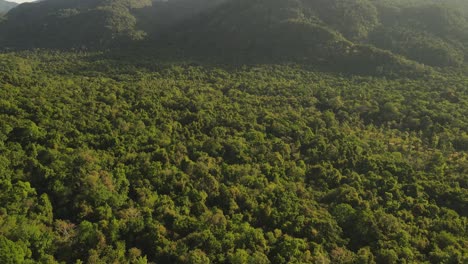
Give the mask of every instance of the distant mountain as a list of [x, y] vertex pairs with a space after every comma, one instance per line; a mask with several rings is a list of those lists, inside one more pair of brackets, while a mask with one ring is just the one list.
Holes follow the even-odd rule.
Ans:
[[370, 34], [367, 42], [378, 47], [403, 55], [410, 59], [433, 66], [458, 66], [465, 63], [464, 57], [468, 55], [468, 3], [465, 1], [451, 0], [443, 1], [409, 1], [405, 4], [396, 5], [391, 1], [386, 1], [380, 0], [376, 5], [378, 8], [380, 16], [380, 24]]
[[68, 48], [87, 46], [98, 47], [104, 47], [115, 41], [124, 41], [141, 39], [146, 34], [136, 28], [136, 20], [129, 10], [151, 5], [151, 0], [45, 0], [39, 2], [22, 4], [7, 14], [7, 19], [0, 26], [0, 40], [3, 46], [26, 48], [35, 47]]
[[156, 35], [156, 33], [168, 27], [181, 22], [193, 14], [200, 12], [206, 8], [224, 0], [174, 0], [168, 1], [150, 0], [44, 0], [21, 5], [7, 15], [7, 19], [0, 24], [0, 45], [9, 48], [58, 48], [62, 49], [75, 48], [106, 48], [145, 38], [149, 34]]
[[210, 11], [229, 0], [154, 0], [151, 5], [144, 8], [136, 9], [132, 10], [133, 15], [135, 16], [139, 27], [153, 37], [157, 36], [161, 33], [187, 20]]
[[366, 71], [391, 71], [398, 69], [414, 68], [417, 62], [432, 66], [459, 66], [465, 63], [465, 58], [468, 54], [468, 13], [464, 8], [468, 6], [464, 1], [456, 0], [438, 1], [432, 0], [280, 0], [108, 0], [46, 0], [36, 3], [22, 5], [8, 13], [6, 20], [0, 24], [0, 46], [14, 48], [58, 48], [65, 49], [76, 48], [96, 49], [120, 47], [134, 48], [141, 47], [159, 51], [167, 56], [195, 57], [233, 62], [296, 62], [325, 65], [338, 69]]
[[[188, 20], [168, 30], [153, 43], [175, 47], [176, 51], [183, 54], [195, 54], [200, 57], [207, 58], [214, 58], [237, 63], [280, 62], [300, 62], [331, 67], [345, 71], [372, 72], [414, 67], [410, 62], [391, 53], [371, 46], [355, 43], [351, 40], [365, 38], [370, 30], [377, 25], [377, 10], [371, 5], [358, 6], [357, 12], [369, 12], [360, 14], [359, 20], [352, 17], [345, 17], [343, 22], [330, 20], [329, 16], [337, 16], [339, 12], [338, 8], [348, 8], [344, 6], [331, 9], [327, 1], [271, 0], [238, 0], [229, 1], [202, 15]], [[354, 67], [358, 63], [361, 67]]]
[[10, 10], [16, 6], [17, 6], [17, 4], [13, 2], [9, 2], [4, 0], [0, 0], [0, 15], [3, 14], [7, 13]]
[[383, 58], [387, 61], [397, 59], [381, 51], [386, 50], [418, 62], [433, 66], [458, 66], [464, 63], [464, 58], [468, 53], [468, 24], [466, 16], [453, 5], [424, 2], [405, 5], [395, 5], [390, 1], [346, 0], [237, 0], [228, 2], [198, 19], [187, 21], [175, 30], [168, 33], [166, 39], [172, 39], [179, 34], [174, 43], [183, 43], [187, 49], [197, 47], [212, 53], [216, 51], [229, 55], [239, 56], [235, 51], [248, 57], [258, 59], [259, 56], [279, 59], [290, 58], [335, 62], [357, 57], [367, 56], [372, 59]]

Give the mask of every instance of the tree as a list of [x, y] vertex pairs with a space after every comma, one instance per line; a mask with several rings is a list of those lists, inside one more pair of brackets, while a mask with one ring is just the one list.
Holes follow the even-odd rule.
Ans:
[[9, 264], [13, 264], [22, 263], [25, 261], [26, 253], [23, 247], [1, 235], [0, 236], [0, 262], [2, 263]]

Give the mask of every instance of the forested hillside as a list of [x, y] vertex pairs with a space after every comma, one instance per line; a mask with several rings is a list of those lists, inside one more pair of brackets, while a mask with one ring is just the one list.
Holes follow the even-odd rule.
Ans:
[[215, 67], [180, 64], [155, 64], [152, 60], [126, 63], [101, 56], [43, 52], [0, 55], [0, 86], [0, 263], [76, 263], [139, 263], [467, 263], [468, 163], [468, 78], [462, 73], [435, 73], [419, 78], [393, 79], [337, 75], [309, 71], [296, 66]]
[[146, 33], [136, 28], [137, 21], [130, 11], [137, 8], [141, 8], [147, 5], [151, 5], [151, 0], [45, 0], [21, 5], [8, 13], [5, 20], [0, 26], [0, 39], [3, 46], [9, 48], [33, 48], [37, 47], [58, 48], [105, 47], [117, 41], [123, 43], [127, 41], [142, 39]]
[[[166, 1], [135, 0], [47, 0], [23, 5], [8, 13], [0, 27], [0, 46], [10, 49], [39, 48], [50, 48], [92, 50], [121, 48], [142, 50], [142, 54], [153, 52], [167, 54], [182, 54], [183, 57], [213, 59], [224, 62], [242, 64], [261, 61], [270, 63], [295, 62], [333, 67], [343, 66], [337, 70], [361, 69], [359, 73], [378, 72], [404, 72], [415, 69], [414, 62], [440, 67], [458, 67], [465, 64], [468, 37], [467, 4], [458, 0], [442, 1], [336, 0], [173, 0]], [[358, 63], [361, 67], [352, 67]]]
[[468, 263], [468, 62], [468, 2], [459, 0], [44, 0], [20, 5], [0, 17], [0, 264], [59, 263], [121, 264], [170, 263], [205, 264], [214, 263], [239, 264], [334, 263], [351, 264]]

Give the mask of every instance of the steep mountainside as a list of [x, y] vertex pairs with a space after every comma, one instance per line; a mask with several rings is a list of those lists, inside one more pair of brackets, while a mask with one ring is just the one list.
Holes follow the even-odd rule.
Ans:
[[140, 28], [146, 32], [153, 38], [158, 37], [160, 33], [165, 31], [176, 25], [181, 23], [188, 19], [209, 11], [228, 0], [153, 0], [152, 5], [145, 8], [137, 9], [133, 10], [133, 13], [137, 19], [139, 28]]
[[11, 48], [63, 48], [96, 49], [122, 47], [134, 49], [138, 45], [161, 51], [169, 57], [179, 55], [186, 58], [209, 58], [231, 62], [299, 62], [331, 65], [339, 70], [358, 69], [354, 66], [358, 64], [360, 72], [405, 71], [416, 67], [412, 61], [432, 66], [449, 67], [464, 65], [467, 53], [468, 33], [467, 13], [463, 8], [467, 6], [462, 1], [452, 0], [441, 3], [437, 1], [337, 0], [173, 0], [166, 1], [135, 0], [45, 0], [38, 3], [22, 5], [8, 14], [4, 22], [0, 24], [0, 46]]
[[[332, 16], [339, 16], [348, 6], [336, 6], [324, 1], [274, 0], [238, 0], [227, 2], [208, 13], [185, 22], [169, 31], [159, 39], [160, 44], [166, 41], [180, 52], [184, 54], [195, 54], [201, 57], [214, 58], [242, 63], [249, 62], [253, 63], [264, 62], [301, 62], [329, 66], [339, 70], [366, 72], [393, 71], [401, 69], [414, 70], [416, 66], [406, 60], [386, 51], [367, 45], [362, 45], [356, 40], [367, 35], [369, 30], [376, 25], [376, 10], [370, 5], [357, 3], [353, 8], [360, 11], [360, 16], [357, 20], [352, 14], [344, 18], [344, 22], [334, 21], [326, 18]], [[353, 66], [357, 64], [361, 65], [359, 69]]]
[[464, 58], [468, 53], [468, 25], [466, 9], [466, 3], [454, 1], [438, 2], [427, 1], [423, 4], [392, 5], [383, 2], [378, 4], [381, 21], [380, 25], [370, 34], [368, 41], [375, 46], [401, 54], [411, 59], [433, 66], [458, 66], [464, 63]]

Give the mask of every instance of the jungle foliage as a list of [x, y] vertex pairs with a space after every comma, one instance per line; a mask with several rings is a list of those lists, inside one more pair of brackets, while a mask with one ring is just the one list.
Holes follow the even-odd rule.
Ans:
[[127, 62], [96, 54], [44, 52], [0, 54], [0, 263], [465, 263], [468, 259], [467, 207], [468, 203], [468, 77], [460, 72], [433, 72], [418, 78], [396, 78], [353, 76], [311, 71], [295, 65], [263, 65], [239, 67], [146, 61]]
[[46, 0], [19, 5], [0, 18], [0, 205], [0, 264], [29, 263], [279, 263], [468, 263], [468, 66], [468, 3], [462, 0]]

